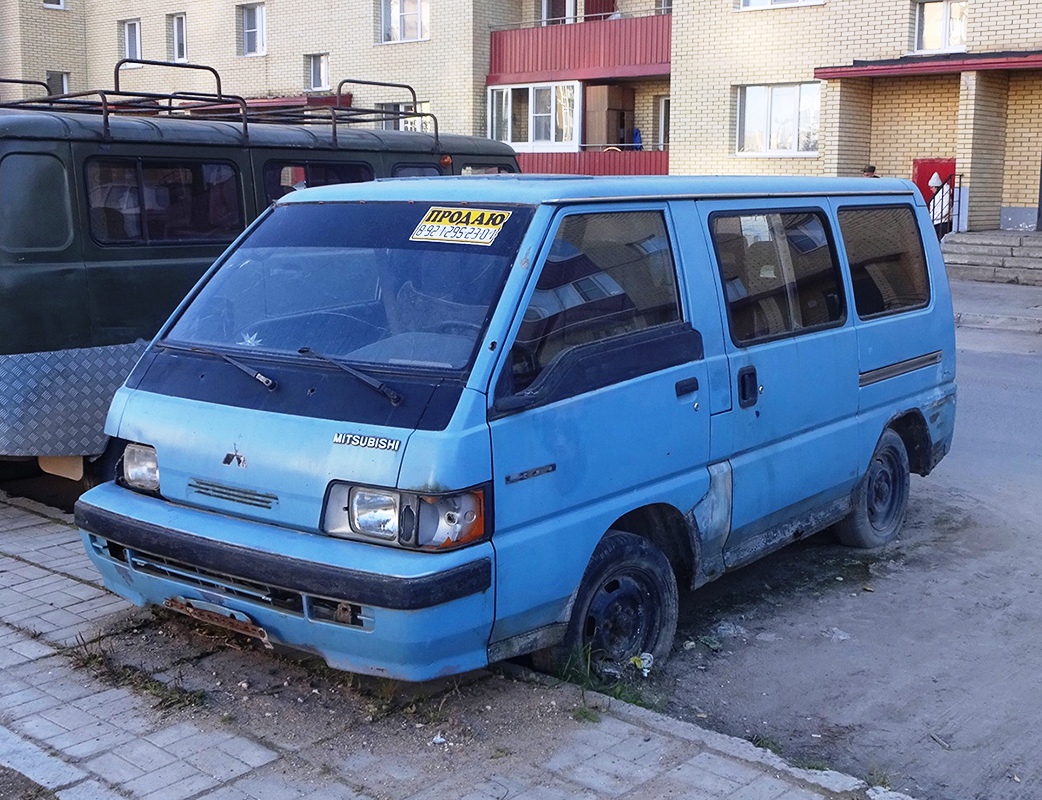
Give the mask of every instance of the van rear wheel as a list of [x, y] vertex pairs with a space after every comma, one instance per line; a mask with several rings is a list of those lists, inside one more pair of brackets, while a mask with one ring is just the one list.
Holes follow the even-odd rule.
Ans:
[[650, 652], [656, 664], [661, 664], [669, 655], [675, 634], [678, 615], [678, 594], [675, 576], [667, 558], [654, 543], [635, 534], [613, 530], [605, 535], [595, 550], [585, 571], [563, 640], [559, 644], [533, 654], [533, 663], [537, 669], [559, 675], [602, 666], [624, 667], [634, 657]]
[[854, 493], [852, 513], [835, 527], [837, 535], [843, 545], [862, 548], [880, 547], [896, 539], [903, 525], [909, 496], [910, 472], [906, 447], [900, 436], [888, 427], [878, 442], [867, 471]]

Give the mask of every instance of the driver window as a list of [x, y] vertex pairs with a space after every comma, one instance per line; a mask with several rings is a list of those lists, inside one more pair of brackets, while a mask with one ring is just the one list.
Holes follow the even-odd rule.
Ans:
[[568, 215], [561, 223], [529, 304], [511, 354], [513, 392], [525, 390], [566, 351], [576, 347], [680, 320], [675, 268], [662, 211], [638, 211]]

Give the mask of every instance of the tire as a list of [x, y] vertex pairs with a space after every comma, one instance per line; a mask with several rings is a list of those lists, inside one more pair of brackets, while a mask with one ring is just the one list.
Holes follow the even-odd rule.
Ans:
[[631, 658], [646, 653], [652, 653], [657, 666], [668, 658], [675, 636], [678, 614], [678, 594], [675, 576], [667, 558], [655, 544], [639, 536], [626, 532], [611, 530], [600, 541], [586, 568], [563, 640], [556, 645], [533, 654], [533, 665], [542, 671], [564, 676], [568, 671], [584, 669], [586, 664], [607, 665], [624, 669]]
[[865, 475], [853, 493], [853, 508], [851, 514], [836, 526], [837, 537], [844, 545], [861, 548], [877, 548], [894, 541], [900, 533], [905, 518], [909, 496], [910, 470], [906, 448], [900, 436], [888, 427], [880, 437]]

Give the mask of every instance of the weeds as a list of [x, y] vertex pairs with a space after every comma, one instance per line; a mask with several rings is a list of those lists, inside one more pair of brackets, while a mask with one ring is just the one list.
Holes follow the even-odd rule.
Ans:
[[799, 769], [818, 771], [827, 771], [831, 769], [829, 765], [824, 759], [816, 758], [799, 758], [791, 761], [791, 765]]
[[876, 767], [872, 767], [865, 779], [870, 786], [877, 786], [881, 788], [888, 789], [892, 787], [888, 773]]
[[204, 705], [206, 696], [203, 690], [187, 690], [181, 684], [180, 674], [170, 685], [160, 681], [145, 669], [118, 663], [101, 641], [88, 642], [79, 636], [77, 644], [70, 652], [75, 668], [88, 669], [98, 678], [113, 686], [127, 688], [150, 695], [157, 700], [152, 707], [160, 709], [177, 709]]
[[747, 738], [756, 747], [767, 750], [780, 757], [782, 756], [782, 748], [779, 742], [767, 736], [759, 734], [754, 734]]

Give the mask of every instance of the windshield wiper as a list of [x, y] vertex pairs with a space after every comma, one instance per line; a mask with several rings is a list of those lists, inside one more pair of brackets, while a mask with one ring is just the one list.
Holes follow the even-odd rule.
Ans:
[[349, 365], [325, 355], [305, 346], [298, 349], [298, 353], [309, 356], [330, 364], [351, 375], [388, 398], [392, 405], [396, 407], [400, 405], [403, 399], [401, 395], [376, 378]]
[[277, 387], [277, 382], [239, 361], [224, 353], [207, 349], [202, 347], [192, 346], [189, 350], [219, 358], [243, 372], [263, 385], [270, 391], [274, 391]]

